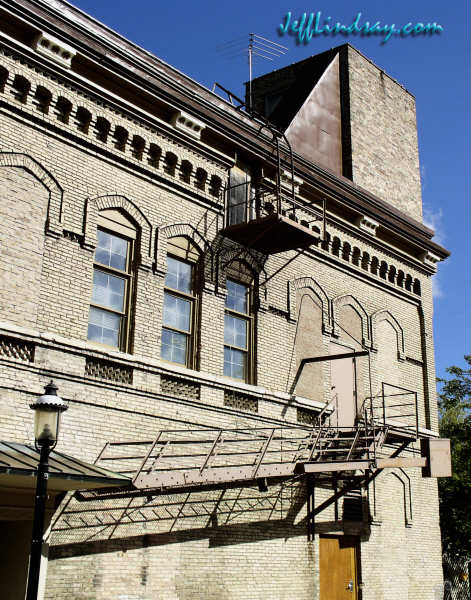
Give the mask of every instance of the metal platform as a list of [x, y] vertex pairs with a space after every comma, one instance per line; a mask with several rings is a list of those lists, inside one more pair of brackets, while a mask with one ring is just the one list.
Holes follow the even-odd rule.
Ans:
[[242, 245], [268, 255], [298, 249], [304, 249], [319, 242], [320, 237], [318, 233], [288, 217], [274, 213], [274, 214], [254, 219], [238, 224], [226, 227], [219, 232], [224, 236]]

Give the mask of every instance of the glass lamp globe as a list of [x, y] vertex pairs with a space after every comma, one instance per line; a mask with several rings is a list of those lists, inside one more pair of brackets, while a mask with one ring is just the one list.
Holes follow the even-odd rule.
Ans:
[[56, 445], [59, 432], [60, 420], [60, 416], [63, 411], [67, 410], [67, 406], [60, 396], [57, 395], [57, 387], [52, 380], [45, 387], [45, 394], [40, 397], [29, 407], [35, 411], [35, 427], [34, 431], [35, 437], [35, 443], [37, 447], [45, 445], [52, 447]]

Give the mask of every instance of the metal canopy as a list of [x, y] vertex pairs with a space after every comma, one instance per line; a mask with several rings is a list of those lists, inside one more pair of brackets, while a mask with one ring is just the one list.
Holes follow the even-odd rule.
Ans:
[[[54, 450], [50, 455], [49, 464], [49, 490], [62, 491], [82, 489], [115, 488], [129, 485], [131, 481], [129, 477], [77, 459]], [[0, 441], [0, 487], [33, 489], [36, 484], [36, 472], [39, 459], [39, 452], [27, 445], [8, 441]]]

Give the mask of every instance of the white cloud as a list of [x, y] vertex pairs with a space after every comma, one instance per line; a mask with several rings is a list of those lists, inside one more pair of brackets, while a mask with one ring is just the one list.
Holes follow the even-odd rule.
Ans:
[[435, 231], [435, 235], [433, 239], [436, 243], [440, 244], [444, 244], [446, 237], [443, 224], [443, 212], [441, 208], [437, 210], [433, 209], [430, 205], [424, 204], [423, 209], [423, 221], [425, 225], [431, 228]]
[[445, 294], [441, 285], [438, 275], [434, 275], [432, 278], [432, 294], [434, 299], [436, 299], [443, 298]]

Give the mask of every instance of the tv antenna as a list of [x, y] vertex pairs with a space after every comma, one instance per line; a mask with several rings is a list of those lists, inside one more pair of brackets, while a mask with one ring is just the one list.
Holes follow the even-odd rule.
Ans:
[[272, 61], [283, 56], [288, 51], [287, 47], [254, 33], [249, 33], [248, 38], [248, 45], [245, 36], [226, 43], [217, 48], [225, 58], [234, 58], [240, 55], [247, 54], [248, 59], [249, 75], [248, 111], [252, 113], [252, 90], [253, 68], [253, 63], [255, 56], [267, 60]]

